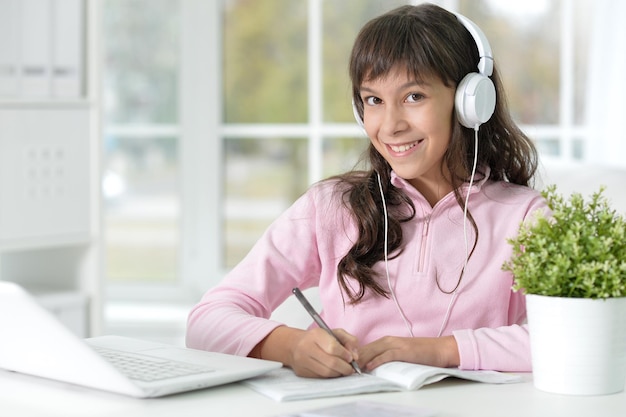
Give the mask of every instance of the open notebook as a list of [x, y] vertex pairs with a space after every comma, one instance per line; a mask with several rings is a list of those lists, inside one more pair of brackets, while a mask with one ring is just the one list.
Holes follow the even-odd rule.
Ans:
[[282, 367], [281, 363], [225, 354], [190, 349], [117, 336], [102, 336], [83, 340], [73, 334], [19, 286], [13, 283], [0, 281], [0, 368], [26, 374], [142, 398], [155, 397], [213, 386], [246, 379]]

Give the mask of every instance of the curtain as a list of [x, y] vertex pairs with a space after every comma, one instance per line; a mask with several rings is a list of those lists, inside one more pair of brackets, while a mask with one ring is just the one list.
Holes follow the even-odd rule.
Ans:
[[619, 0], [602, 0], [594, 2], [594, 14], [592, 21], [588, 74], [586, 116], [590, 134], [586, 146], [586, 159], [590, 164], [618, 168], [626, 168], [626, 6], [626, 2]]

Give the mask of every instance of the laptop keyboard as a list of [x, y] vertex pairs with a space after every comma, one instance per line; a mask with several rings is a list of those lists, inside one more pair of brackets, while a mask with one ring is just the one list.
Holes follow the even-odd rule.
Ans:
[[119, 351], [100, 347], [92, 346], [92, 348], [109, 362], [117, 369], [130, 379], [148, 382], [161, 380], [170, 378], [210, 372], [214, 371], [214, 369], [197, 365], [150, 356]]

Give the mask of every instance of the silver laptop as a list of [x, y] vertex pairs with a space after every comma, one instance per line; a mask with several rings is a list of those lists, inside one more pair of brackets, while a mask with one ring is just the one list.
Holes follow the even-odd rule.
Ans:
[[0, 281], [0, 368], [21, 373], [141, 398], [156, 397], [229, 383], [259, 375], [282, 366], [282, 363], [238, 356], [190, 349], [118, 336], [102, 336], [82, 340], [72, 333], [17, 284]]

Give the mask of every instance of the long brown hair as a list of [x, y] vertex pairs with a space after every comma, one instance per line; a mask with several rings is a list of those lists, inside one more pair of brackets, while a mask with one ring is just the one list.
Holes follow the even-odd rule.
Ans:
[[[352, 83], [353, 99], [358, 112], [363, 118], [363, 104], [360, 94], [361, 83], [385, 76], [394, 67], [404, 67], [417, 82], [435, 75], [448, 87], [455, 87], [467, 73], [478, 71], [478, 49], [472, 36], [453, 14], [435, 5], [423, 4], [416, 6], [402, 6], [369, 21], [361, 30], [356, 39], [351, 53], [349, 70]], [[338, 264], [337, 279], [352, 304], [362, 299], [368, 289], [379, 295], [388, 296], [387, 290], [379, 283], [373, 266], [384, 258], [384, 221], [382, 213], [382, 199], [379, 194], [377, 174], [380, 178], [388, 210], [388, 248], [391, 259], [401, 253], [403, 244], [401, 224], [415, 217], [415, 208], [411, 200], [401, 191], [390, 184], [391, 167], [371, 143], [365, 156], [371, 168], [365, 171], [354, 171], [335, 177], [345, 205], [351, 210], [359, 232], [356, 242]], [[479, 129], [478, 176], [483, 177], [489, 173], [489, 179], [530, 186], [537, 167], [537, 153], [533, 144], [511, 119], [495, 62], [491, 78], [496, 88], [496, 106], [493, 116]], [[443, 160], [442, 172], [447, 168], [457, 202], [462, 207], [464, 203], [459, 186], [469, 180], [474, 159], [474, 130], [463, 127], [453, 114], [451, 139]], [[358, 281], [359, 289], [355, 291], [346, 281], [350, 277]], [[468, 209], [468, 217], [478, 237], [478, 228]]]

